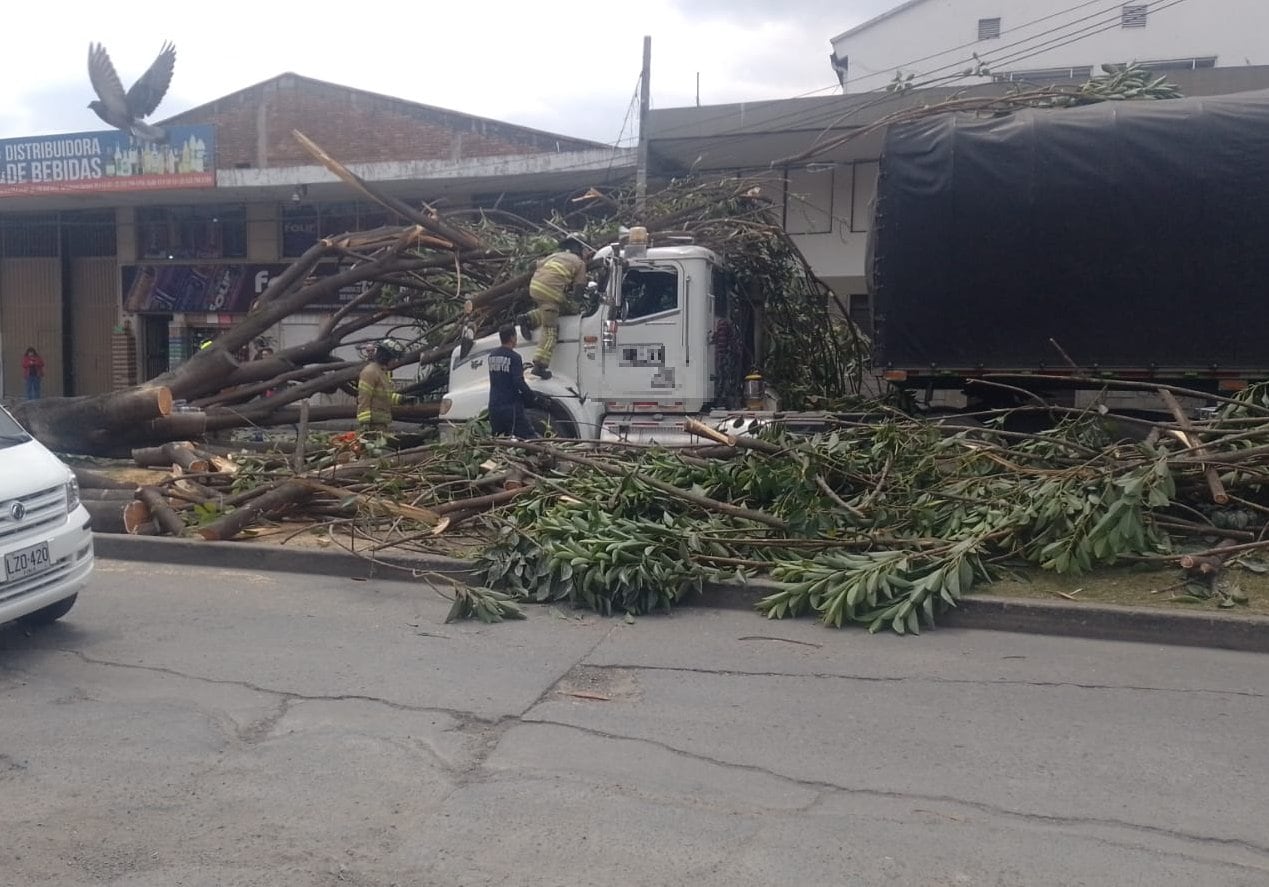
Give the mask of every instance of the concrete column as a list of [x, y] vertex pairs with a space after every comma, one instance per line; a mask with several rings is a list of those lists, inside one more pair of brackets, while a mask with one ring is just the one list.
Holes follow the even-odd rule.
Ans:
[[119, 262], [125, 264], [135, 262], [138, 256], [138, 237], [135, 207], [130, 206], [116, 207], [116, 250]]
[[248, 203], [246, 209], [248, 250], [248, 260], [262, 262], [274, 262], [279, 260], [281, 248], [278, 204], [274, 202]]

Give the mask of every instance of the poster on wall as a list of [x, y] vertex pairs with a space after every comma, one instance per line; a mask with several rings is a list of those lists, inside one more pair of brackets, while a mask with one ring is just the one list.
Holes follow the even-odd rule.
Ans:
[[112, 130], [0, 140], [0, 198], [63, 193], [97, 193], [167, 189], [209, 188], [215, 186], [215, 130], [214, 126], [167, 126], [168, 140], [163, 143], [144, 143], [124, 132]]
[[[228, 264], [189, 264], [125, 265], [121, 267], [124, 312], [138, 314], [163, 314], [186, 313], [245, 314], [274, 278], [282, 274], [289, 266], [285, 264], [261, 264], [232, 263]], [[364, 283], [356, 283], [342, 288], [330, 297], [310, 305], [309, 309], [315, 311], [336, 309], [350, 302], [363, 292]], [[334, 275], [340, 269], [336, 263], [323, 263], [314, 268], [312, 275], [318, 278]]]

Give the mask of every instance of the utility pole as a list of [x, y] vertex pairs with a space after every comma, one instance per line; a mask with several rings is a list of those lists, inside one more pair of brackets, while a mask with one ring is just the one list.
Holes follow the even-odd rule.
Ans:
[[639, 133], [636, 179], [636, 210], [641, 222], [646, 205], [648, 164], [649, 153], [648, 146], [648, 128], [647, 119], [650, 107], [651, 37], [645, 35], [643, 45], [643, 58], [640, 85], [640, 100]]

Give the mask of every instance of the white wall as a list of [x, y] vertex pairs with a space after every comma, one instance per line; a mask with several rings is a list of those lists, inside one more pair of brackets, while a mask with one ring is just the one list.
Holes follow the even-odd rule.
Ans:
[[[898, 69], [916, 75], [915, 82], [956, 74], [972, 65], [974, 51], [998, 74], [1014, 71], [1086, 66], [1096, 70], [1104, 63], [1216, 57], [1217, 67], [1269, 64], [1269, 0], [1157, 0], [1147, 3], [1102, 0], [1079, 5], [1079, 0], [923, 0], [859, 32], [832, 40], [836, 57], [848, 59], [846, 92], [864, 92], [884, 88]], [[1121, 13], [1124, 5], [1147, 5], [1150, 10], [1145, 28], [1122, 28]], [[1001, 38], [977, 41], [979, 19], [1001, 18]]]
[[877, 162], [873, 157], [788, 169], [787, 191], [784, 196], [784, 226], [814, 269], [841, 297], [863, 292], [867, 241], [877, 177]]

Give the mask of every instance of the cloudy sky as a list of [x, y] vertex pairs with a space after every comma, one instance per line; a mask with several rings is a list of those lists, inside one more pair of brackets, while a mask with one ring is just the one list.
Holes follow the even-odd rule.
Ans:
[[126, 88], [147, 68], [165, 39], [175, 42], [178, 55], [172, 87], [154, 118], [160, 119], [287, 71], [461, 111], [611, 143], [619, 136], [637, 83], [644, 34], [653, 37], [653, 107], [693, 105], [698, 71], [702, 104], [830, 93], [837, 82], [828, 62], [830, 37], [900, 2], [896, 0], [637, 0], [628, 4], [557, 0], [539, 4], [514, 0], [436, 1], [407, 4], [331, 4], [331, 13], [319, 13], [320, 4], [273, 0], [222, 0], [214, 4], [105, 4], [83, 0], [61, 0], [54, 4], [16, 3], [5, 14], [5, 33], [31, 38], [6, 40], [0, 61], [7, 89], [0, 96], [0, 138], [105, 128], [86, 106], [93, 97], [85, 66], [89, 41], [104, 42]]

